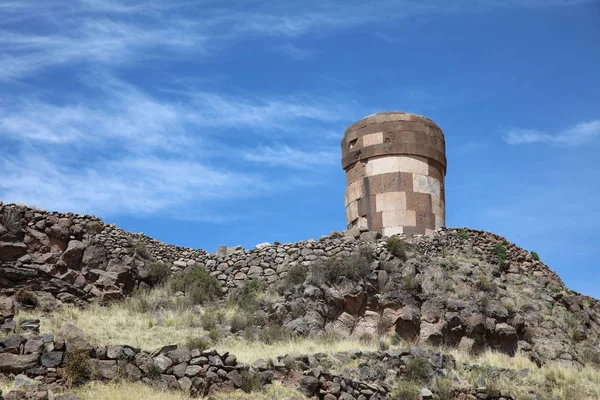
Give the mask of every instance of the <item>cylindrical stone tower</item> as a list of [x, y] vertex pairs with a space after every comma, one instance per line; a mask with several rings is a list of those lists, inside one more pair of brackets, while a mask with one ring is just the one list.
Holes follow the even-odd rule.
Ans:
[[348, 228], [357, 227], [379, 232], [385, 236], [403, 233], [409, 236], [416, 234], [428, 234], [445, 225], [445, 203], [444, 180], [446, 172], [445, 140], [442, 130], [431, 120], [423, 116], [402, 112], [383, 112], [368, 116], [354, 123], [347, 128], [341, 143], [342, 151], [342, 165], [346, 173], [347, 186], [345, 194], [346, 215]]

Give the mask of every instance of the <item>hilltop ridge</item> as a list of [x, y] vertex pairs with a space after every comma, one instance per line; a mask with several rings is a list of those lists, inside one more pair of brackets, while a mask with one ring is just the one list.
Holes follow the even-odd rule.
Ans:
[[[164, 244], [145, 235], [126, 232], [93, 216], [50, 212], [9, 204], [0, 204], [0, 328], [7, 333], [18, 329], [16, 316], [36, 306], [42, 321], [27, 319], [21, 321], [21, 329], [43, 329], [68, 303], [83, 309], [95, 303], [111, 306], [152, 288], [159, 288], [164, 280], [182, 277], [183, 282], [144, 307], [151, 312], [182, 301], [193, 302], [211, 298], [218, 304], [238, 304], [245, 329], [233, 329], [233, 324], [242, 322], [227, 319], [214, 325], [219, 335], [234, 340], [277, 326], [293, 337], [317, 338], [332, 336], [363, 341], [380, 340], [441, 348], [454, 348], [466, 354], [481, 354], [491, 350], [513, 357], [525, 357], [538, 366], [554, 362], [574, 368], [600, 364], [600, 301], [568, 289], [558, 275], [531, 253], [492, 233], [465, 228], [442, 228], [430, 236], [380, 238], [380, 234], [354, 229], [296, 243], [262, 244], [251, 250], [240, 248], [222, 249], [215, 253]], [[206, 271], [212, 285], [203, 293], [194, 292], [185, 281], [203, 276], [200, 271]], [[114, 345], [122, 343], [118, 331], [109, 336], [97, 337]], [[260, 291], [272, 293], [269, 297], [252, 297]], [[141, 335], [140, 342], [127, 344], [145, 349]], [[156, 342], [163, 347], [170, 342]], [[377, 392], [385, 398], [387, 391]]]

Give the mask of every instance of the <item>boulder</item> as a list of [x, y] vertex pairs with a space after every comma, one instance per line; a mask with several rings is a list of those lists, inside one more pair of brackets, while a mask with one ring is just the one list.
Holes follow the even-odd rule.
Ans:
[[64, 353], [60, 351], [51, 351], [49, 352], [44, 354], [41, 358], [41, 365], [47, 368], [54, 368], [58, 367], [61, 363], [63, 359], [63, 355]]
[[105, 360], [89, 359], [90, 367], [92, 371], [93, 375], [97, 376], [103, 379], [109, 380], [116, 379], [117, 375], [118, 368], [116, 360]]
[[26, 243], [16, 242], [6, 242], [0, 241], [0, 262], [11, 261], [15, 261], [22, 256], [26, 254], [28, 249]]
[[92, 345], [90, 344], [82, 330], [75, 326], [71, 324], [65, 324], [58, 330], [57, 335], [63, 338], [65, 342], [67, 352], [80, 351], [84, 351], [91, 352], [93, 349]]
[[299, 383], [300, 386], [299, 391], [304, 394], [310, 397], [316, 394], [319, 388], [319, 380], [313, 376], [304, 376]]
[[12, 298], [4, 297], [0, 297], [0, 319], [5, 318], [12, 318], [14, 315], [15, 310], [14, 305]]
[[82, 258], [86, 247], [81, 241], [75, 240], [71, 240], [68, 244], [67, 248], [63, 253], [61, 257], [68, 267], [74, 269], [79, 269], [81, 265]]
[[108, 264], [108, 260], [107, 251], [103, 244], [97, 243], [88, 246], [84, 251], [82, 259], [82, 265], [89, 269], [95, 269], [104, 270]]
[[38, 366], [39, 355], [35, 354], [19, 355], [7, 353], [0, 353], [0, 372], [11, 373], [21, 373], [31, 368]]

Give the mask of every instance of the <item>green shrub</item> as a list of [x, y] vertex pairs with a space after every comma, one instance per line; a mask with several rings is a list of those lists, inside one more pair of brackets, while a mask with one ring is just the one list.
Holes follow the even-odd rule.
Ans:
[[359, 252], [346, 256], [331, 258], [324, 262], [319, 262], [311, 267], [310, 274], [309, 283], [316, 286], [331, 285], [339, 283], [345, 278], [353, 282], [358, 282], [368, 276], [371, 272], [369, 258], [363, 253]]
[[449, 378], [445, 378], [437, 381], [434, 392], [439, 396], [439, 400], [450, 400], [454, 399], [454, 391], [452, 382]]
[[469, 232], [465, 229], [464, 228], [459, 231], [459, 237], [464, 240], [467, 240], [469, 237]]
[[211, 329], [208, 333], [208, 336], [210, 340], [214, 343], [218, 343], [221, 340], [222, 336], [219, 330], [215, 329]]
[[149, 265], [148, 274], [148, 279], [149, 283], [153, 286], [164, 283], [170, 275], [171, 273], [170, 267], [162, 261], [153, 262]]
[[396, 387], [391, 391], [390, 397], [395, 400], [415, 400], [419, 398], [420, 392], [420, 387], [413, 382], [399, 381]]
[[151, 253], [144, 242], [138, 241], [135, 245], [135, 253], [144, 259], [150, 260], [152, 257]]
[[308, 273], [306, 267], [300, 265], [296, 265], [289, 268], [288, 272], [285, 279], [289, 284], [294, 285], [298, 285], [304, 283]]
[[215, 313], [211, 312], [207, 310], [202, 314], [200, 318], [200, 322], [202, 327], [205, 331], [209, 331], [217, 328], [218, 320], [218, 315]]
[[370, 263], [376, 259], [375, 252], [375, 251], [372, 245], [366, 244], [364, 244], [359, 246], [358, 250], [358, 254], [360, 258], [364, 259], [366, 262]]
[[503, 266], [505, 265], [507, 252], [505, 245], [500, 242], [495, 245], [493, 252], [496, 256], [500, 265]]
[[261, 390], [262, 386], [261, 384], [260, 373], [257, 371], [249, 370], [245, 370], [241, 372], [241, 384], [240, 388], [245, 392], [255, 392]]
[[195, 349], [204, 350], [208, 349], [212, 347], [214, 342], [209, 338], [204, 336], [193, 336], [195, 337], [191, 337], [186, 340], [186, 347], [190, 349]]
[[482, 291], [487, 292], [493, 292], [496, 290], [496, 286], [488, 277], [484, 275], [480, 275], [477, 279], [476, 284], [478, 288]]
[[406, 363], [404, 371], [404, 375], [406, 379], [410, 381], [423, 383], [428, 381], [429, 379], [430, 366], [428, 361], [422, 357], [414, 357]]
[[294, 333], [290, 330], [281, 325], [272, 323], [262, 328], [258, 335], [260, 341], [266, 344], [272, 344], [278, 342], [289, 340], [293, 339], [295, 337]]
[[218, 299], [222, 293], [220, 284], [216, 278], [210, 275], [206, 269], [201, 265], [198, 264], [193, 267], [172, 277], [170, 281], [170, 287], [171, 291], [176, 292], [181, 291], [185, 293], [189, 301], [193, 304], [202, 304], [206, 302]]
[[235, 313], [230, 320], [230, 333], [236, 333], [244, 330], [248, 327], [252, 325], [253, 323], [252, 319], [240, 313]]
[[530, 252], [530, 253], [533, 260], [538, 261], [540, 261], [540, 258], [537, 252], [533, 251]]
[[364, 345], [368, 345], [373, 342], [373, 337], [370, 333], [364, 332], [359, 337], [359, 342]]
[[243, 285], [232, 290], [228, 297], [228, 302], [231, 304], [236, 306], [245, 311], [254, 311], [260, 309], [260, 303], [258, 298], [261, 293], [263, 293], [265, 286], [264, 282], [252, 279], [244, 281]]
[[68, 386], [73, 386], [71, 385], [82, 383], [89, 378], [92, 372], [90, 364], [88, 351], [82, 350], [67, 352], [65, 355], [63, 366], [63, 374]]
[[37, 296], [33, 293], [24, 289], [19, 289], [15, 295], [15, 300], [19, 303], [24, 306], [37, 308], [38, 302]]
[[402, 279], [403, 288], [410, 293], [414, 294], [420, 292], [421, 286], [417, 279], [415, 274], [409, 274], [405, 276]]
[[406, 252], [408, 247], [408, 243], [402, 239], [393, 235], [386, 240], [386, 247], [389, 252], [396, 257], [403, 261], [407, 261], [407, 254]]

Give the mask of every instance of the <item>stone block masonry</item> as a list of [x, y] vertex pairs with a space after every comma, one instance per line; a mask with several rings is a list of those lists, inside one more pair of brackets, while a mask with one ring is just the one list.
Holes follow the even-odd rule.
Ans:
[[431, 234], [437, 229], [445, 225], [445, 203], [444, 180], [446, 171], [445, 142], [443, 132], [434, 122], [423, 116], [401, 112], [385, 112], [368, 116], [348, 127], [342, 140], [342, 166], [346, 172], [347, 182], [345, 201], [347, 223], [349, 228], [356, 227], [366, 230], [379, 232], [385, 236], [400, 234], [411, 236], [415, 234]]

